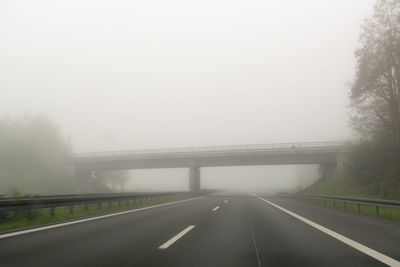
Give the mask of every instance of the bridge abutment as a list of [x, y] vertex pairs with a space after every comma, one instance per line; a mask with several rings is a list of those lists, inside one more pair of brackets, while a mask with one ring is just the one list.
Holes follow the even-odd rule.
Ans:
[[75, 170], [75, 175], [79, 185], [79, 190], [83, 192], [92, 192], [92, 185], [93, 171], [91, 170]]
[[194, 192], [199, 192], [200, 190], [200, 169], [197, 167], [191, 167], [189, 170], [189, 191]]
[[323, 179], [327, 179], [332, 178], [335, 173], [337, 169], [337, 164], [330, 162], [327, 162], [319, 164], [319, 167], [322, 180]]
[[336, 171], [341, 170], [345, 166], [348, 154], [346, 153], [337, 153], [336, 158], [336, 162], [324, 162], [319, 164], [321, 178], [325, 179], [332, 178]]
[[337, 169], [342, 169], [345, 165], [347, 160], [348, 154], [349, 153], [338, 153], [337, 156]]

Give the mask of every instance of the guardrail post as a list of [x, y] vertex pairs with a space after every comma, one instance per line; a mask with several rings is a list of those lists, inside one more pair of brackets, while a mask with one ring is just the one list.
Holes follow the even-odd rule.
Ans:
[[121, 201], [119, 199], [118, 203], [118, 207], [121, 208]]
[[50, 213], [51, 217], [54, 217], [55, 215], [54, 207], [51, 207], [50, 209]]
[[[1, 223], [6, 222], [7, 217], [7, 213], [3, 211], [0, 211], [0, 226], [1, 224]], [[13, 212], [16, 217], [16, 211]]]
[[32, 220], [33, 218], [32, 214], [32, 210], [33, 209], [29, 208], [27, 210], [27, 218], [28, 220]]
[[[341, 203], [343, 202], [343, 210], [348, 212], [348, 203], [356, 205], [356, 209], [355, 211], [350, 204], [349, 211], [353, 212], [357, 212], [361, 215], [361, 205], [367, 205], [365, 206], [375, 207], [376, 217], [380, 217], [380, 207], [385, 206], [389, 206], [397, 208], [400, 208], [400, 201], [387, 200], [383, 199], [372, 199], [345, 197], [340, 197], [331, 196], [333, 197], [316, 195], [304, 194], [293, 194], [293, 196], [297, 196], [301, 199], [305, 200], [306, 202], [322, 204], [328, 207], [331, 206], [330, 201], [332, 202], [333, 208], [337, 208], [342, 209]], [[336, 205], [336, 200], [338, 201], [338, 205]], [[323, 200], [323, 204], [321, 201], [319, 200]]]
[[112, 202], [110, 201], [108, 201], [108, 207], [111, 208], [112, 206]]
[[69, 211], [70, 214], [73, 214], [74, 207], [75, 206], [71, 205]]
[[100, 202], [102, 201], [98, 202], [98, 209], [101, 209], [102, 203]]

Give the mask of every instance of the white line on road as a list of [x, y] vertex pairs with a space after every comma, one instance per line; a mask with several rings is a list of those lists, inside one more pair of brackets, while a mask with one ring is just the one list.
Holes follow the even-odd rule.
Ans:
[[165, 206], [188, 201], [202, 198], [205, 196], [200, 196], [202, 197], [199, 197], [188, 199], [171, 202], [152, 206], [137, 209], [120, 212], [105, 215], [88, 218], [79, 220], [75, 220], [70, 222], [54, 224], [46, 226], [39, 227], [20, 231], [3, 234], [0, 235], [0, 239], [26, 234], [39, 231], [56, 228], [75, 224], [90, 221], [106, 218], [125, 214], [137, 212], [149, 209]]
[[310, 220], [303, 217], [297, 214], [275, 204], [255, 194], [253, 194], [260, 199], [269, 204], [294, 217], [307, 224], [313, 227], [350, 246], [376, 259], [377, 260], [390, 266], [400, 266], [400, 262], [381, 253], [363, 245], [353, 240], [331, 230]]
[[253, 244], [256, 254], [256, 255], [258, 266], [259, 267], [261, 266], [260, 258], [259, 255], [258, 250], [255, 239], [254, 234], [254, 233], [251, 220], [250, 215], [248, 212], [248, 219], [251, 235]]
[[165, 249], [172, 245], [174, 243], [178, 240], [195, 227], [195, 225], [190, 225], [185, 229], [166, 242], [159, 247], [159, 249]]
[[212, 211], [214, 212], [220, 208], [218, 205], [217, 207], [215, 207]]
[[229, 200], [225, 200], [224, 203], [227, 203], [228, 201]]

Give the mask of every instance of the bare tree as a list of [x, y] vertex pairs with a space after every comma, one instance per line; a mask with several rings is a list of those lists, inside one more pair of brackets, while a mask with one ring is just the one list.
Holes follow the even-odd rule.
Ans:
[[126, 183], [130, 178], [130, 174], [128, 170], [114, 170], [110, 171], [105, 171], [97, 173], [96, 174], [96, 178], [98, 179], [108, 186], [115, 192], [119, 191], [123, 191]]

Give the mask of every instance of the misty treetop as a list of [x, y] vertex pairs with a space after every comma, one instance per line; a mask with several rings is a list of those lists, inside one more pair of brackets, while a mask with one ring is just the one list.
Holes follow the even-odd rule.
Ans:
[[46, 116], [42, 115], [32, 116], [26, 115], [21, 117], [12, 119], [8, 118], [0, 119], [0, 194], [9, 194], [12, 189], [20, 191], [25, 194], [68, 193], [75, 192], [77, 189], [72, 173], [70, 162], [72, 156], [71, 151], [71, 146], [61, 134], [57, 126], [53, 123]]
[[74, 172], [72, 162], [73, 157], [72, 152], [72, 148], [69, 142], [61, 133], [60, 129], [45, 115], [26, 115], [18, 118], [6, 118], [0, 119], [0, 195], [51, 194], [82, 193], [95, 193], [115, 191], [122, 191], [125, 184], [129, 178], [129, 171], [122, 170], [96, 173], [96, 179], [92, 179], [89, 187], [77, 179]]

